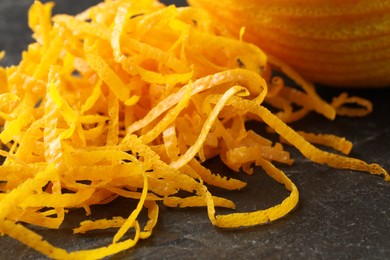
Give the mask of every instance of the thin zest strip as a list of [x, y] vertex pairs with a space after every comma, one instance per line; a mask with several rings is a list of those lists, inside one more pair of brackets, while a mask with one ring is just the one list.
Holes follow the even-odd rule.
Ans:
[[299, 195], [297, 187], [293, 183], [282, 171], [278, 169], [274, 166], [268, 161], [260, 159], [259, 164], [265, 171], [268, 175], [281, 184], [285, 185], [286, 189], [291, 192], [289, 196], [282, 201], [282, 203], [270, 208], [264, 210], [260, 210], [252, 212], [238, 213], [234, 213], [227, 215], [217, 215], [215, 224], [220, 227], [233, 228], [243, 226], [251, 226], [255, 225], [264, 224], [277, 219], [284, 216], [294, 208], [297, 204]]

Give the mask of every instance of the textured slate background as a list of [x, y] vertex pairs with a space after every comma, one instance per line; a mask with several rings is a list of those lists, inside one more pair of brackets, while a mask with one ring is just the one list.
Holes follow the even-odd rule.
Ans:
[[[213, 227], [208, 220], [205, 209], [174, 209], [162, 207], [159, 222], [152, 237], [139, 243], [135, 248], [112, 257], [110, 259], [142, 258], [153, 259], [166, 259], [171, 258], [190, 259], [221, 258], [268, 259], [377, 259], [390, 258], [390, 183], [385, 183], [381, 177], [373, 176], [363, 173], [336, 170], [309, 162], [293, 150], [293, 156], [297, 159], [293, 167], [282, 167], [300, 189], [300, 205], [286, 217], [271, 224], [238, 230], [223, 230]], [[344, 136], [355, 144], [351, 155], [372, 162], [376, 162], [390, 170], [390, 101], [390, 88], [373, 90], [347, 90], [353, 94], [363, 96], [373, 101], [375, 108], [374, 113], [361, 119], [337, 118], [333, 123], [314, 113], [292, 126], [296, 129], [317, 132], [332, 133]], [[33, 0], [0, 0], [0, 49], [7, 50], [7, 56], [0, 64], [5, 65], [16, 64], [20, 58], [20, 53], [31, 40], [26, 17], [27, 9]], [[239, 210], [251, 210], [271, 206], [281, 201], [287, 194], [283, 187], [276, 184], [262, 172], [258, 171], [254, 176], [239, 175], [239, 177], [250, 182], [245, 190], [232, 194], [216, 190], [216, 194], [225, 195], [237, 202]], [[73, 237], [71, 229], [81, 220], [85, 218], [83, 210], [74, 210], [67, 218], [66, 222], [59, 231], [35, 229], [52, 243], [72, 250], [76, 250], [108, 244], [112, 240], [113, 231], [98, 231], [82, 236]], [[0, 237], [0, 259], [46, 259], [38, 253], [7, 237]], [[127, 216], [135, 204], [124, 200], [118, 200], [109, 205], [93, 208], [93, 218], [115, 215]], [[99, 1], [58, 0], [54, 12], [76, 13]], [[323, 97], [329, 98], [345, 90], [322, 88], [317, 89]], [[231, 175], [217, 160], [211, 160], [209, 166]], [[168, 1], [172, 3], [184, 4], [184, 1]]]

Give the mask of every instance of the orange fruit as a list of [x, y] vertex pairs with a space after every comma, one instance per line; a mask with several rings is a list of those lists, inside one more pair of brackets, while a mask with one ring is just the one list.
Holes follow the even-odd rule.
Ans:
[[227, 28], [232, 33], [238, 36], [240, 28], [245, 27], [244, 39], [257, 45], [267, 53], [283, 60], [297, 70], [302, 76], [314, 82], [332, 86], [364, 87], [379, 86], [390, 86], [390, 0], [347, 0], [339, 1], [317, 0], [308, 1], [298, 0], [223, 0], [217, 1], [195, 0], [189, 0], [190, 4], [207, 10], [216, 21]]

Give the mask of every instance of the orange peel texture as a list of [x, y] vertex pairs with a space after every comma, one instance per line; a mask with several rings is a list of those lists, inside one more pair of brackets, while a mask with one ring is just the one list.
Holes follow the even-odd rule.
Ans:
[[245, 29], [244, 39], [257, 45], [270, 55], [276, 56], [286, 62], [307, 79], [319, 83], [329, 86], [368, 87], [390, 87], [389, 69], [390, 65], [390, 0], [375, 0], [371, 1], [357, 0], [345, 0], [341, 2], [321, 0], [306, 1], [302, 0], [278, 0], [274, 1], [266, 0], [226, 0], [218, 1], [196, 0], [188, 0], [189, 4], [207, 10], [215, 21], [225, 26], [226, 30], [233, 34], [238, 34], [243, 26]]

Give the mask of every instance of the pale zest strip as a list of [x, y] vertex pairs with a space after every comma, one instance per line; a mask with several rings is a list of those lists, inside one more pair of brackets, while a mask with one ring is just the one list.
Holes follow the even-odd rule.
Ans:
[[[311, 160], [339, 168], [367, 171], [371, 173], [384, 175], [386, 180], [390, 179], [388, 173], [378, 165], [322, 151], [314, 147], [311, 142], [332, 147], [346, 154], [351, 150], [351, 143], [335, 136], [294, 132], [286, 123], [300, 119], [313, 110], [333, 119], [335, 114], [364, 115], [372, 110], [371, 103], [359, 98], [342, 95], [330, 105], [320, 99], [312, 85], [281, 61], [269, 57], [260, 49], [243, 41], [244, 27], [234, 39], [221, 25], [213, 24], [212, 19], [202, 9], [167, 7], [153, 0], [120, 0], [103, 2], [76, 16], [62, 15], [51, 17], [52, 3], [34, 2], [29, 12], [29, 25], [33, 31], [36, 42], [30, 44], [19, 65], [0, 69], [0, 122], [3, 127], [0, 138], [6, 147], [0, 153], [6, 159], [0, 167], [0, 234], [6, 234], [49, 257], [57, 259], [100, 259], [134, 247], [139, 240], [150, 237], [159, 217], [159, 202], [171, 207], [205, 207], [210, 221], [214, 226], [234, 228], [262, 224], [281, 218], [293, 210], [298, 201], [298, 190], [288, 177], [270, 162], [274, 161], [290, 165], [293, 161], [280, 143], [275, 143], [246, 128], [246, 121], [254, 119], [266, 124]], [[69, 252], [48, 243], [39, 235], [21, 224], [26, 223], [47, 228], [58, 229], [70, 208], [83, 208], [87, 215], [93, 215], [93, 205], [109, 203], [119, 197], [136, 200], [135, 208], [130, 209], [128, 218], [117, 217], [81, 222], [73, 233], [83, 233], [98, 229], [114, 228], [118, 231], [106, 247]], [[247, 212], [222, 215], [216, 214], [216, 207], [236, 209], [234, 201], [211, 194], [208, 189], [209, 184], [232, 191], [245, 188], [246, 182], [216, 174], [202, 164], [206, 160], [217, 155], [232, 170], [254, 174], [254, 166], [259, 166], [276, 181], [286, 187], [290, 194], [274, 207]], [[285, 86], [281, 79], [271, 79], [271, 70], [276, 67], [284, 72], [299, 84], [303, 90], [299, 91]], [[142, 228], [139, 223], [141, 211], [147, 211], [148, 220]], [[262, 103], [274, 106], [278, 111], [273, 115]], [[350, 102], [361, 106], [344, 112]], [[179, 191], [185, 191], [189, 196], [181, 196]], [[0, 51], [0, 59], [6, 54]]]

